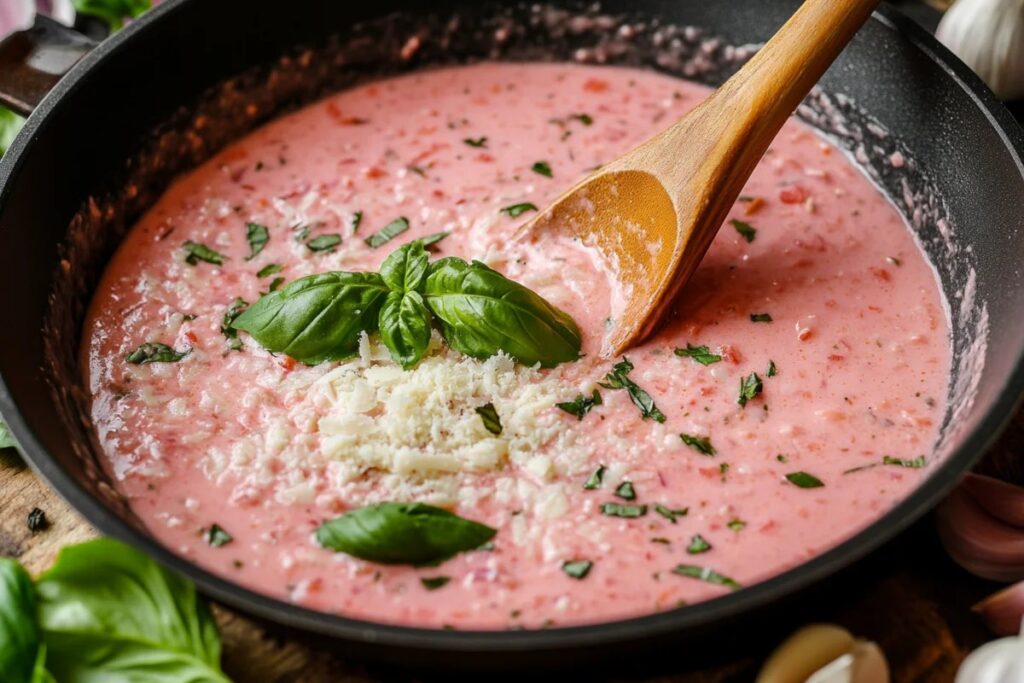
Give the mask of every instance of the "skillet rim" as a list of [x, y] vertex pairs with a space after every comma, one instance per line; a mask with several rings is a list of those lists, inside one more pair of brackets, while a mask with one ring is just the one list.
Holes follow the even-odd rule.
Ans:
[[[249, 615], [294, 628], [361, 644], [455, 654], [542, 652], [625, 643], [653, 637], [679, 636], [756, 611], [820, 582], [880, 547], [930, 511], [994, 442], [1012, 418], [1024, 393], [1024, 346], [1022, 342], [1012, 370], [999, 389], [991, 407], [953, 453], [915, 491], [879, 519], [830, 550], [775, 577], [730, 594], [690, 606], [615, 621], [538, 630], [454, 631], [403, 626], [360, 620], [300, 607], [256, 592], [211, 573], [177, 555], [140, 530], [123, 521], [60, 467], [27, 426], [5, 381], [0, 376], [0, 409], [31, 468], [100, 532], [130, 544], [173, 571], [192, 580], [204, 595]], [[198, 0], [167, 0], [122, 31], [99, 45], [77, 64], [41, 102], [8, 152], [0, 160], [0, 213], [11, 191], [10, 179], [19, 172], [39, 135], [46, 133], [50, 115], [64, 106], [66, 97], [87, 86], [91, 70], [118, 57], [122, 44], [143, 39], [161, 19]], [[997, 132], [1024, 178], [1024, 133], [1007, 110], [973, 72], [928, 33], [895, 9], [882, 5], [871, 18], [902, 37], [923, 54], [961, 88]]]

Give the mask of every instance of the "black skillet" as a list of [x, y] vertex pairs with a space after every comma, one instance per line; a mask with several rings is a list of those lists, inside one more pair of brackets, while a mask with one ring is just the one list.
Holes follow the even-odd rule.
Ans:
[[[796, 0], [606, 0], [601, 11], [612, 18], [566, 27], [556, 13], [511, 3], [463, 3], [460, 22], [450, 22], [461, 3], [382, 0], [370, 4], [311, 0], [170, 0], [117, 36], [95, 48], [39, 102], [53, 78], [11, 70], [15, 61], [42, 61], [41, 45], [65, 39], [64, 54], [89, 47], [51, 26], [0, 45], [0, 84], [14, 104], [36, 109], [18, 140], [0, 162], [0, 291], [7, 293], [0, 309], [0, 408], [29, 461], [43, 477], [100, 530], [128, 542], [196, 582], [207, 595], [251, 615], [326, 637], [340, 651], [376, 660], [453, 667], [498, 669], [637, 661], [630, 653], [660, 651], [682, 665], [735, 646], [739, 634], [780, 633], [777, 625], [809, 603], [832, 598], [844, 585], [834, 577], [927, 512], [978, 458], [1010, 417], [1024, 386], [1024, 170], [1021, 163], [1024, 137], [1006, 111], [967, 69], [915, 25], [886, 8], [877, 13], [822, 81], [821, 90], [801, 113], [849, 150], [866, 152], [865, 167], [907, 216], [937, 270], [951, 308], [955, 366], [951, 404], [938, 449], [944, 458], [918, 490], [870, 527], [823, 555], [774, 579], [710, 602], [621, 622], [538, 631], [462, 632], [401, 628], [313, 612], [250, 592], [202, 570], [154, 542], [118, 499], [97, 463], [87, 421], [82, 418], [77, 349], [83, 312], [102, 267], [125, 230], [175, 174], [193, 166], [228, 141], [279, 112], [361, 79], [442, 62], [487, 58], [530, 59], [598, 58], [603, 52], [589, 49], [630, 24], [633, 46], [609, 59], [674, 71], [703, 37], [719, 36], [718, 63], [692, 72], [701, 80], [718, 83], [736, 66], [724, 45], [763, 42], [797, 6]], [[884, 161], [897, 150], [910, 162], [899, 170]], [[699, 31], [664, 32], [672, 24], [695, 26]], [[402, 14], [382, 23], [373, 21], [398, 10]], [[395, 57], [404, 45], [409, 59]], [[500, 27], [506, 40], [493, 40]]]

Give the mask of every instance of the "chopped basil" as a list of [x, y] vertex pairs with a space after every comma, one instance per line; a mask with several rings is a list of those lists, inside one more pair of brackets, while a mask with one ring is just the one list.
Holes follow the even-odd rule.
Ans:
[[814, 488], [823, 487], [824, 483], [818, 478], [800, 470], [799, 472], [791, 473], [785, 475], [786, 479], [793, 484], [801, 488]]
[[256, 274], [258, 278], [264, 278], [268, 276], [282, 271], [282, 266], [279, 264], [272, 264], [265, 266], [261, 269]]
[[433, 591], [443, 587], [450, 582], [451, 577], [445, 576], [438, 576], [434, 577], [422, 577], [420, 581], [424, 588], [429, 591]]
[[772, 359], [770, 360], [766, 372], [766, 377], [775, 377], [778, 373], [777, 367]]
[[152, 363], [168, 363], [177, 362], [181, 360], [191, 353], [191, 349], [187, 349], [182, 352], [178, 352], [171, 347], [162, 343], [148, 342], [141, 345], [127, 355], [126, 360], [130, 363], [140, 365]]
[[586, 490], [594, 490], [600, 487], [602, 483], [604, 474], [606, 470], [605, 465], [600, 465], [588, 478], [583, 487]]
[[379, 231], [367, 237], [364, 241], [370, 248], [378, 248], [409, 229], [409, 222], [407, 218], [403, 217], [398, 217]]
[[567, 561], [563, 563], [562, 570], [569, 576], [575, 579], [580, 580], [584, 579], [593, 567], [593, 563], [588, 560], [577, 560], [575, 561]]
[[893, 465], [908, 468], [916, 469], [923, 468], [926, 464], [926, 459], [924, 455], [911, 459], [902, 459], [887, 455], [883, 457], [882, 465]]
[[707, 366], [722, 361], [722, 356], [711, 353], [708, 346], [694, 346], [688, 343], [686, 349], [677, 348], [673, 351], [677, 356], [684, 357], [688, 357], [703, 365]]
[[269, 232], [266, 226], [256, 223], [249, 222], [246, 226], [246, 235], [250, 248], [250, 254], [246, 258], [247, 261], [256, 257], [264, 248], [269, 240]]
[[788, 457], [783, 454], [779, 454], [776, 456], [776, 460], [781, 463], [785, 463], [788, 462]]
[[706, 541], [700, 534], [696, 534], [691, 539], [691, 541], [686, 550], [688, 554], [694, 555], [706, 552], [712, 549], [711, 544]]
[[735, 229], [748, 243], [752, 243], [756, 236], [757, 230], [748, 223], [738, 220], [732, 220], [731, 223]]
[[593, 118], [589, 114], [583, 113], [571, 115], [569, 118], [577, 120], [587, 127], [593, 124]]
[[481, 137], [479, 138], [468, 138], [463, 140], [464, 144], [476, 148], [482, 148], [486, 147], [488, 139], [487, 137]]
[[672, 570], [674, 574], [698, 579], [709, 583], [726, 587], [735, 590], [741, 588], [741, 584], [730, 578], [707, 568], [694, 565], [678, 565]]
[[549, 178], [553, 178], [553, 173], [550, 164], [546, 161], [538, 161], [531, 167], [533, 172]]
[[272, 280], [268, 288], [267, 293], [268, 294], [277, 290], [285, 281], [285, 277], [277, 277]]
[[636, 494], [634, 486], [631, 481], [624, 481], [616, 488], [615, 493], [616, 496], [625, 500], [631, 501], [636, 499]]
[[603, 514], [608, 516], [628, 518], [638, 518], [647, 514], [647, 505], [632, 505], [609, 502], [602, 504], [600, 509]]
[[711, 456], [715, 456], [717, 452], [711, 443], [709, 437], [697, 437], [684, 433], [679, 435], [684, 444], [692, 448], [705, 455]]
[[476, 549], [494, 537], [496, 530], [480, 523], [462, 518], [446, 510], [421, 503], [383, 503], [354, 510], [323, 524], [316, 530], [316, 538], [321, 546], [369, 561], [387, 564], [401, 564], [420, 565], [439, 563], [459, 553]]
[[491, 434], [500, 435], [502, 432], [502, 425], [498, 414], [493, 404], [490, 402], [475, 409], [476, 413], [480, 416], [484, 426]]
[[734, 518], [727, 523], [727, 527], [734, 532], [738, 532], [743, 530], [746, 526], [746, 522], [738, 518]]
[[351, 230], [353, 235], [357, 233], [362, 222], [363, 218], [363, 211], [356, 211], [353, 215], [351, 223]]
[[197, 243], [190, 240], [184, 243], [183, 247], [186, 253], [185, 261], [190, 265], [196, 266], [200, 260], [214, 265], [223, 265], [224, 261], [226, 257], [203, 244]]
[[724, 481], [725, 476], [728, 472], [730, 467], [729, 463], [722, 463], [719, 465], [720, 473], [722, 476]]
[[429, 248], [437, 244], [450, 235], [450, 232], [446, 231], [442, 231], [423, 237], [416, 241], [422, 244], [424, 248]]
[[238, 332], [233, 325], [235, 321], [248, 307], [249, 303], [239, 297], [233, 300], [226, 310], [222, 320], [220, 331], [228, 341], [228, 346], [233, 350], [239, 350], [243, 348], [244, 344], [238, 337]]
[[763, 382], [756, 372], [741, 379], [739, 395], [737, 402], [741, 407], [745, 407], [748, 401], [752, 400], [762, 393], [763, 389]]
[[602, 405], [602, 399], [600, 393], [595, 389], [590, 397], [585, 397], [581, 392], [574, 401], [556, 403], [558, 408], [577, 417], [579, 421], [596, 406]]
[[614, 390], [626, 389], [634, 405], [640, 409], [643, 419], [653, 419], [657, 422], [664, 423], [666, 419], [665, 415], [658, 409], [651, 396], [631, 380], [628, 375], [634, 368], [633, 364], [624, 356], [622, 361], [614, 365], [612, 371], [606, 375], [605, 382], [599, 384], [605, 388]]
[[768, 323], [773, 322], [772, 316], [768, 313], [760, 313], [756, 314], [752, 313], [750, 316], [750, 321], [757, 323]]
[[679, 517], [688, 515], [688, 508], [672, 509], [660, 504], [656, 504], [654, 507], [655, 512], [667, 519], [673, 524], [677, 524], [677, 518]]
[[515, 218], [528, 211], [537, 211], [538, 207], [530, 202], [525, 202], [523, 203], [515, 204], [501, 209], [501, 212], [505, 213], [511, 217]]
[[208, 545], [214, 547], [221, 547], [233, 541], [233, 537], [215, 522], [208, 528], [204, 531], [204, 537]]
[[325, 234], [316, 237], [308, 241], [306, 245], [311, 251], [318, 252], [324, 251], [333, 252], [338, 245], [342, 243], [342, 237], [338, 234]]

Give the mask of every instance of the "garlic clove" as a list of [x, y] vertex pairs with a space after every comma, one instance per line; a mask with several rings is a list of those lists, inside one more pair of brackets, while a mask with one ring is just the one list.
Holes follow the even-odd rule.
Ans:
[[855, 644], [854, 637], [847, 631], [839, 626], [824, 624], [817, 624], [807, 626], [799, 630], [782, 643], [770, 656], [763, 666], [755, 683], [803, 683], [811, 676], [827, 665], [853, 651]]
[[852, 652], [846, 654], [821, 669], [806, 679], [806, 683], [890, 683], [890, 674], [887, 662], [884, 655], [878, 645], [872, 642], [864, 641], [857, 641]]
[[980, 615], [992, 631], [999, 635], [1013, 635], [1019, 633], [1024, 616], [1024, 582], [1020, 582], [997, 592], [975, 605], [972, 609]]
[[1024, 529], [1024, 488], [994, 478], [968, 473], [961, 484], [962, 488], [983, 508], [991, 515], [1007, 524]]
[[979, 75], [1001, 99], [1013, 99], [1024, 97], [1024, 0], [958, 0], [946, 13], [938, 27], [936, 37]]
[[955, 683], [1019, 683], [1024, 680], [1024, 638], [1012, 637], [991, 642], [974, 651], [965, 659], [956, 676]]
[[964, 489], [958, 488], [942, 503], [937, 512], [937, 523], [940, 537], [950, 556], [960, 565], [977, 576], [998, 581], [1015, 581], [1024, 579], [1024, 531], [1004, 523], [991, 516]]

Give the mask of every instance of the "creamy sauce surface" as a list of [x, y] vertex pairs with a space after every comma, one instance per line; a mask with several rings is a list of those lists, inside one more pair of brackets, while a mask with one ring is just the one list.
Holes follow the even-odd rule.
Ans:
[[[267, 125], [176, 182], [130, 234], [109, 266], [91, 307], [82, 352], [98, 438], [121, 491], [154, 534], [171, 548], [216, 573], [270, 595], [346, 616], [425, 627], [492, 628], [559, 626], [641, 615], [715, 597], [731, 590], [716, 575], [750, 586], [822, 553], [883, 514], [927, 477], [946, 395], [950, 361], [948, 325], [935, 278], [897, 212], [839, 151], [796, 122], [788, 122], [729, 215], [757, 232], [724, 226], [662, 332], [629, 353], [633, 380], [653, 397], [666, 422], [644, 420], [625, 392], [598, 387], [614, 361], [598, 355], [613, 290], [586, 253], [570, 242], [545, 241], [531, 248], [509, 242], [515, 228], [534, 214], [512, 217], [502, 209], [526, 202], [543, 207], [582, 176], [656, 133], [708, 95], [704, 87], [645, 71], [571, 65], [487, 64], [411, 74], [346, 91]], [[420, 367], [405, 376], [371, 336], [356, 359], [310, 367], [267, 353], [243, 332], [239, 350], [220, 330], [225, 312], [236, 296], [253, 303], [273, 282], [328, 270], [374, 270], [396, 246], [439, 231], [450, 231], [435, 253], [480, 259], [570, 312], [584, 332], [584, 359], [549, 371], [518, 367], [505, 357], [473, 362], [435, 343]], [[499, 529], [492, 548], [466, 553], [433, 568], [382, 566], [324, 550], [312, 538], [317, 525], [348, 510], [388, 499], [435, 503]], [[125, 356], [146, 341], [192, 350], [178, 363], [129, 364]], [[553, 405], [596, 390], [604, 400], [580, 421]], [[375, 250], [363, 240], [401, 215], [409, 219], [410, 230]], [[223, 265], [187, 262], [181, 245], [191, 239], [227, 256]], [[499, 438], [485, 431], [473, 409], [492, 401], [506, 426]], [[267, 225], [270, 242], [250, 261], [246, 223]], [[688, 345], [706, 346], [723, 360], [706, 366], [673, 352]], [[601, 513], [606, 502], [648, 506], [644, 516], [626, 519]], [[738, 405], [740, 380], [756, 372], [764, 384], [760, 396]], [[212, 547], [205, 532], [214, 523], [229, 532], [232, 542]], [[333, 250], [313, 251], [307, 243], [325, 234], [342, 237]], [[565, 561], [594, 562], [583, 580], [565, 573]], [[824, 486], [803, 489], [786, 477], [807, 472]], [[684, 442], [680, 435], [709, 439], [714, 456]], [[604, 465], [602, 485], [589, 491], [583, 484]], [[699, 567], [701, 577], [674, 574], [677, 565]], [[420, 580], [444, 576], [449, 582], [432, 590]], [[636, 500], [615, 495], [631, 481]], [[281, 272], [256, 275], [273, 263]]]

